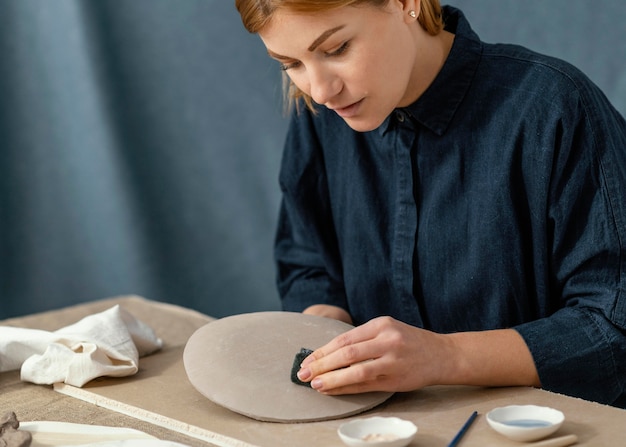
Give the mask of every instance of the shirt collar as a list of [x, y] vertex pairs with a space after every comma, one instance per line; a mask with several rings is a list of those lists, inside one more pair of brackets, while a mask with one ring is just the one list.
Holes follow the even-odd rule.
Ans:
[[[449, 55], [441, 70], [427, 90], [412, 105], [399, 109], [407, 114], [414, 120], [438, 135], [442, 135], [446, 130], [470, 86], [480, 60], [482, 49], [482, 44], [462, 12], [458, 9], [446, 5], [443, 10], [445, 29], [455, 34], [454, 42]], [[395, 120], [395, 114], [391, 114], [379, 128], [382, 135], [389, 130], [391, 122]]]

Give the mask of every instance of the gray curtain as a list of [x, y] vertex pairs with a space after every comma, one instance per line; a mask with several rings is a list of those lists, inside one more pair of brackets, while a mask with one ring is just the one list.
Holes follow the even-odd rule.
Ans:
[[[257, 37], [246, 34], [231, 0], [0, 0], [0, 319], [120, 294], [135, 293], [152, 299], [184, 305], [218, 317], [236, 313], [279, 309], [272, 258], [272, 244], [279, 199], [277, 176], [286, 122], [282, 112], [279, 72]], [[623, 36], [624, 1], [541, 0], [457, 0], [480, 35], [487, 41], [516, 42], [573, 62], [599, 84], [623, 115], [626, 111], [626, 46]]]

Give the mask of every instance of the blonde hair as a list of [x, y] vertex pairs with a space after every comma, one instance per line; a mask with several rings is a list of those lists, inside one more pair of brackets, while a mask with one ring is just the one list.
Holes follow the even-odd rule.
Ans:
[[[255, 34], [264, 28], [270, 21], [275, 11], [282, 9], [302, 13], [313, 13], [326, 11], [347, 6], [369, 5], [382, 8], [388, 4], [389, 0], [235, 0], [235, 5], [240, 14], [244, 26], [248, 32]], [[432, 35], [438, 35], [444, 28], [440, 0], [421, 0], [418, 22], [425, 31]], [[313, 110], [313, 100], [293, 84], [287, 75], [283, 72], [283, 87], [286, 107], [294, 103], [298, 103], [297, 99], [302, 99], [309, 109]]]

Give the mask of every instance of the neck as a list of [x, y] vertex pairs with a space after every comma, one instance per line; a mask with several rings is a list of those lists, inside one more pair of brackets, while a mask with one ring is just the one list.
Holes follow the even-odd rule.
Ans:
[[420, 30], [423, 34], [420, 39], [421, 44], [417, 46], [414, 68], [410, 84], [410, 89], [407, 93], [406, 100], [399, 104], [399, 107], [404, 107], [416, 101], [432, 83], [442, 68], [451, 50], [454, 41], [455, 35], [447, 31], [443, 31], [437, 35], [433, 36], [428, 34], [420, 28]]

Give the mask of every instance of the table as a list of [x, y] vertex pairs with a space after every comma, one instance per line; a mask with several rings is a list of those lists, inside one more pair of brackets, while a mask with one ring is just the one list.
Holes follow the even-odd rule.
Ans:
[[580, 446], [613, 446], [623, 444], [626, 437], [626, 411], [616, 408], [531, 388], [432, 387], [409, 393], [398, 393], [382, 405], [360, 415], [345, 419], [312, 423], [288, 424], [262, 422], [247, 418], [218, 406], [200, 395], [187, 380], [182, 361], [182, 354], [186, 340], [195, 330], [212, 321], [211, 317], [180, 307], [132, 296], [114, 298], [82, 304], [54, 311], [1, 321], [0, 324], [51, 330], [70, 324], [87, 315], [105, 310], [117, 303], [152, 327], [165, 343], [164, 348], [157, 353], [141, 359], [139, 374], [125, 378], [104, 378], [95, 380], [81, 388], [60, 384], [50, 387], [20, 382], [17, 371], [0, 374], [1, 410], [14, 410], [20, 420], [51, 420], [135, 428], [163, 439], [175, 441], [192, 446], [276, 447], [280, 446], [329, 447], [343, 445], [335, 432], [341, 423], [354, 418], [376, 415], [395, 416], [413, 421], [420, 429], [411, 446], [446, 446], [473, 411], [479, 411], [479, 416], [461, 443], [465, 447], [493, 445], [506, 447], [524, 445], [506, 439], [489, 428], [484, 415], [494, 407], [512, 404], [534, 404], [551, 406], [565, 412], [566, 421], [555, 435], [577, 434]]

